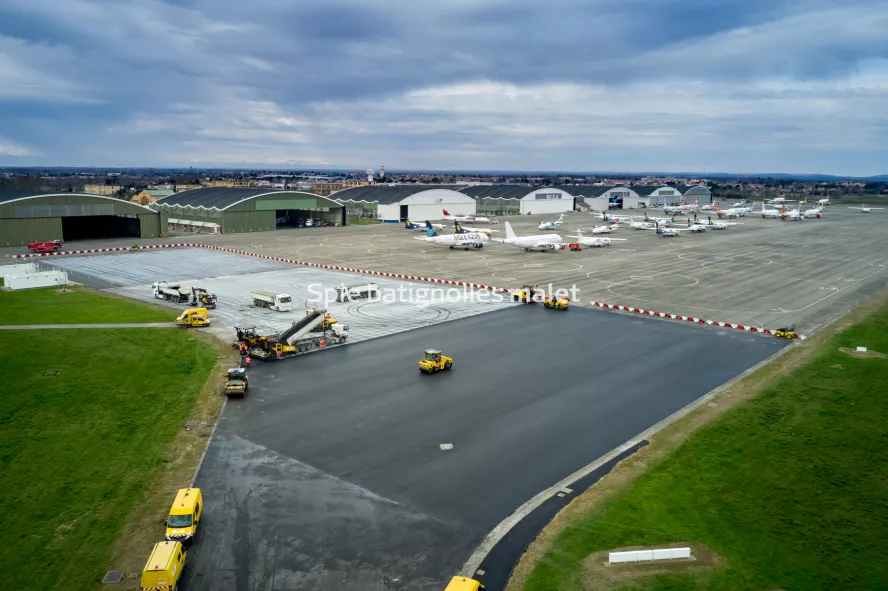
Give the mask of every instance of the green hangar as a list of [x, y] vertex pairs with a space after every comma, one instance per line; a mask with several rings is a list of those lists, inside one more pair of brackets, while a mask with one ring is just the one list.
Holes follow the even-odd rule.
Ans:
[[157, 211], [166, 214], [171, 229], [201, 233], [234, 233], [266, 231], [285, 226], [299, 226], [308, 223], [330, 225], [345, 225], [345, 208], [336, 201], [314, 194], [290, 190], [272, 190], [257, 188], [206, 188], [190, 190], [168, 196], [155, 202], [151, 207]]
[[39, 193], [23, 190], [0, 190], [0, 246], [20, 246], [39, 241], [61, 240], [66, 241], [87, 239], [132, 237], [137, 238], [157, 238], [167, 231], [165, 215], [136, 203], [106, 196], [72, 193]]

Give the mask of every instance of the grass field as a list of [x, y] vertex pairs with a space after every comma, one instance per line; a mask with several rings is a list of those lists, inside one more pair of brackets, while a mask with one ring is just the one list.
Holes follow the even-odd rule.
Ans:
[[[143, 502], [147, 489], [169, 457], [168, 449], [191, 411], [196, 398], [216, 360], [216, 352], [202, 340], [185, 331], [156, 329], [68, 330], [0, 331], [0, 382], [5, 386], [0, 407], [0, 556], [0, 589], [87, 591], [104, 575], [113, 547], [133, 509]], [[115, 300], [97, 302], [85, 296], [82, 310], [64, 299], [78, 294], [58, 295], [68, 314], [53, 321], [97, 321], [95, 314], [114, 310], [120, 321], [163, 319], [163, 315], [143, 306]], [[34, 306], [43, 322], [52, 310]], [[161, 523], [157, 523], [156, 540], [164, 538]], [[44, 305], [57, 295], [46, 291]], [[9, 300], [0, 300], [0, 310]]]
[[[863, 345], [876, 352], [888, 353], [888, 307], [827, 340], [810, 363], [798, 368], [746, 403], [690, 436], [676, 451], [648, 467], [633, 485], [600, 506], [562, 522], [547, 552], [530, 573], [523, 588], [529, 591], [579, 589], [764, 591], [776, 589], [823, 591], [888, 589], [888, 561], [884, 560], [885, 525], [888, 521], [888, 455], [885, 451], [888, 434], [888, 357], [860, 357], [839, 350]], [[597, 551], [634, 546], [653, 546], [677, 542], [706, 544], [725, 562], [714, 568], [604, 580], [582, 562]]]
[[119, 323], [154, 322], [173, 321], [178, 314], [175, 310], [166, 309], [158, 306], [136, 305], [126, 300], [86, 288], [71, 286], [68, 292], [62, 292], [60, 288], [55, 287], [16, 291], [0, 291], [0, 325], [55, 324]]

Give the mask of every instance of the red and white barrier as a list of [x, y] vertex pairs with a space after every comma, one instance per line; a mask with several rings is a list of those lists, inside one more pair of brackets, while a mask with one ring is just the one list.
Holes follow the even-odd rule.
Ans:
[[[168, 244], [138, 246], [139, 251], [166, 248], [192, 247], [209, 249], [257, 258], [316, 268], [413, 281], [417, 281], [487, 290], [496, 293], [509, 293], [511, 289], [468, 282], [353, 268], [278, 257], [211, 245], [196, 243], [174, 243]], [[633, 313], [667, 319], [676, 320], [766, 334], [773, 335], [776, 330], [747, 325], [708, 320], [702, 318], [679, 315], [614, 304], [592, 301], [591, 304], [596, 307]], [[132, 247], [91, 249], [15, 255], [10, 258], [22, 259], [57, 256], [131, 251]]]

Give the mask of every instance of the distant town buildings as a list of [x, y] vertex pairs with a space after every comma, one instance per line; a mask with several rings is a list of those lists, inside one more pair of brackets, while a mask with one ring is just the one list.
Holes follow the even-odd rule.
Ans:
[[84, 187], [83, 192], [87, 194], [107, 196], [113, 195], [119, 192], [122, 186], [118, 185], [111, 185], [85, 184]]

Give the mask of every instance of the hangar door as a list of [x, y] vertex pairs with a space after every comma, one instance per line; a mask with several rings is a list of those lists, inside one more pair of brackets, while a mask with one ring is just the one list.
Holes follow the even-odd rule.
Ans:
[[309, 224], [314, 225], [320, 224], [329, 226], [336, 225], [344, 225], [345, 208], [340, 206], [332, 206], [330, 201], [325, 200], [321, 202], [313, 198], [297, 198], [279, 199], [260, 199], [255, 202], [256, 211], [275, 211], [275, 227], [303, 227]]
[[549, 191], [541, 190], [525, 197], [521, 200], [521, 214], [541, 214], [560, 213], [573, 211], [574, 206], [573, 201], [573, 197], [565, 193], [558, 191]]

